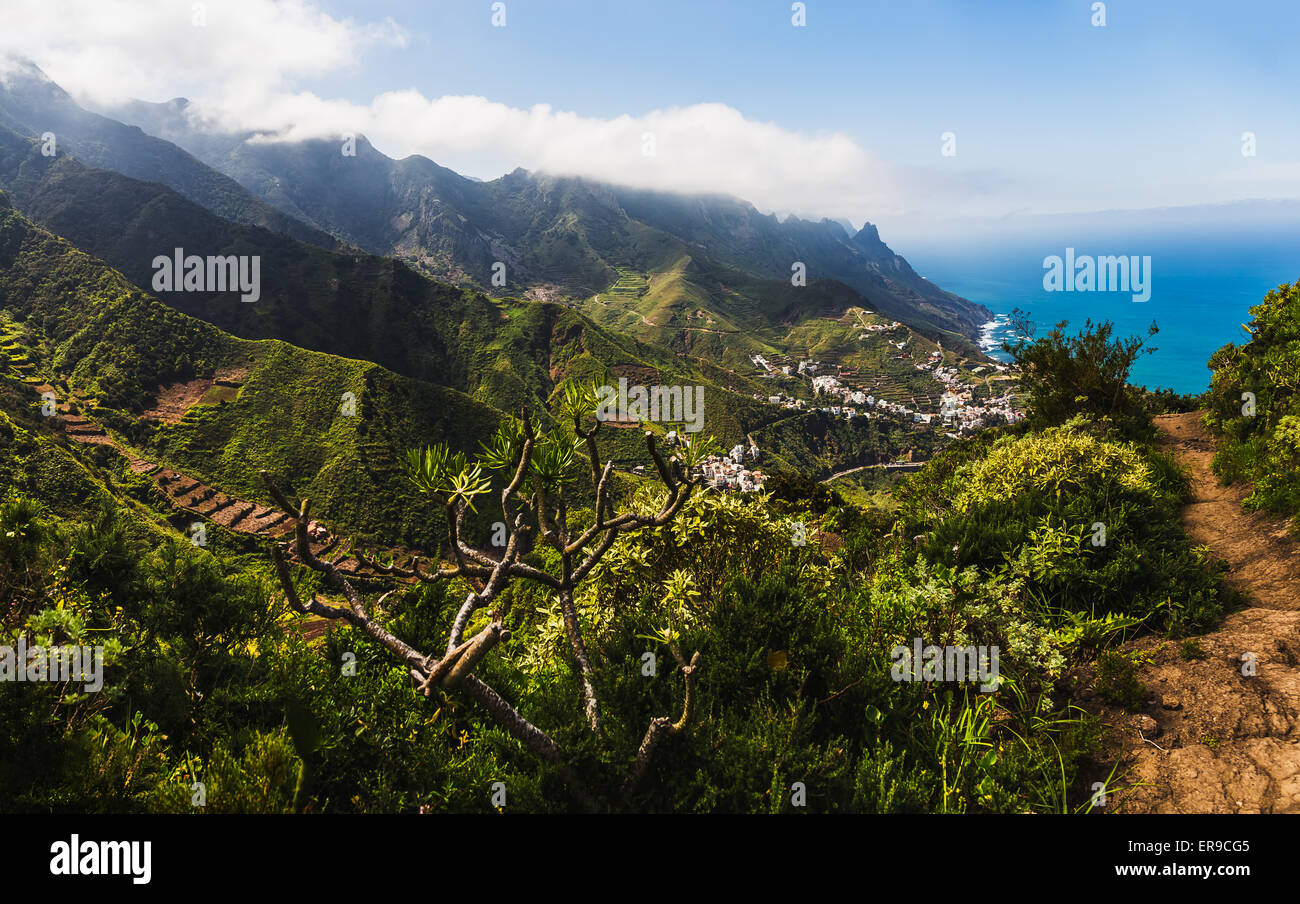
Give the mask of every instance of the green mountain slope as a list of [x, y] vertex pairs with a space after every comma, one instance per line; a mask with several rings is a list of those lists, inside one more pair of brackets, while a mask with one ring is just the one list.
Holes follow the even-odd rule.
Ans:
[[[231, 292], [157, 292], [157, 297], [176, 309], [243, 338], [279, 338], [296, 346], [375, 362], [404, 375], [461, 390], [500, 410], [513, 411], [526, 404], [540, 410], [566, 374], [594, 377], [606, 371], [669, 385], [700, 383], [717, 395], [718, 432], [736, 438], [746, 426], [734, 414], [746, 408], [687, 359], [599, 328], [572, 309], [556, 304], [497, 299], [431, 281], [399, 261], [362, 254], [338, 254], [264, 230], [229, 223], [162, 186], [87, 167], [71, 156], [43, 157], [34, 143], [0, 129], [0, 183], [35, 221], [112, 264], [143, 290], [153, 286], [153, 259], [178, 247], [199, 255], [258, 255], [262, 259], [260, 300], [244, 304]], [[730, 377], [731, 388], [751, 396], [753, 387], [740, 377]]]
[[[756, 376], [750, 354], [835, 348], [852, 361], [852, 324], [831, 327], [835, 316], [863, 298], [842, 283], [817, 279], [800, 288], [685, 255], [667, 239], [658, 258], [645, 258], [645, 298], [625, 299], [613, 318], [592, 297], [581, 304], [493, 297], [435, 282], [399, 261], [361, 253], [337, 253], [263, 229], [232, 224], [164, 186], [88, 167], [71, 155], [43, 156], [37, 143], [0, 128], [0, 183], [33, 220], [114, 266], [138, 286], [175, 309], [244, 339], [276, 338], [302, 348], [375, 363], [405, 376], [462, 391], [500, 412], [547, 409], [558, 384], [567, 376], [614, 381], [623, 376], [632, 385], [704, 386], [706, 431], [730, 446], [791, 413], [766, 403], [773, 387]], [[188, 254], [257, 256], [262, 263], [260, 300], [245, 305], [234, 292], [153, 292], [153, 261], [177, 248]], [[800, 430], [799, 459], [858, 465], [862, 443], [838, 443], [829, 432]], [[630, 465], [644, 456], [634, 431], [610, 429], [603, 436], [612, 457]], [[908, 364], [902, 385], [917, 378]], [[828, 329], [840, 336], [836, 343], [825, 342]], [[890, 447], [878, 452], [897, 455], [903, 449]]]
[[[178, 99], [165, 104], [132, 103], [112, 109], [111, 114], [179, 144], [275, 206], [373, 253], [397, 255], [441, 279], [490, 287], [493, 264], [504, 263], [509, 292], [562, 293], [581, 298], [616, 288], [622, 270], [653, 271], [672, 267], [684, 256], [725, 265], [760, 279], [789, 283], [793, 264], [804, 263], [810, 279], [839, 281], [861, 293], [871, 307], [952, 345], [971, 338], [992, 313], [929, 283], [883, 243], [871, 224], [852, 236], [837, 222], [766, 217], [745, 201], [725, 196], [680, 196], [518, 170], [488, 183], [467, 179], [418, 155], [393, 161], [358, 136], [353, 156], [344, 155], [341, 140], [249, 143], [250, 134], [217, 135], [196, 130], [186, 116], [187, 102]], [[744, 294], [740, 286], [727, 284], [734, 294]]]
[[[256, 502], [269, 502], [257, 472], [264, 467], [316, 502], [320, 516], [348, 530], [388, 542], [435, 549], [442, 532], [440, 511], [408, 484], [399, 467], [408, 448], [441, 441], [469, 453], [496, 428], [500, 414], [454, 390], [397, 375], [375, 364], [307, 351], [276, 340], [244, 341], [172, 309], [134, 287], [122, 275], [26, 220], [0, 193], [0, 327], [7, 329], [5, 382], [11, 403], [35, 426], [57, 434], [57, 418], [33, 418], [31, 410], [39, 401], [36, 386], [50, 385], [59, 401], [76, 400], [78, 418], [101, 426], [124, 459], [135, 458], [176, 469], [227, 492]], [[185, 382], [222, 373], [237, 378], [194, 400], [178, 420], [146, 416], [159, 396]], [[24, 374], [11, 367], [18, 348], [30, 366]], [[346, 413], [341, 404], [349, 391], [355, 399], [355, 417]]]
[[144, 133], [140, 129], [85, 110], [30, 62], [9, 60], [0, 70], [0, 125], [30, 139], [53, 133], [56, 150], [68, 151], [92, 166], [114, 170], [134, 178], [160, 182], [170, 186], [184, 196], [234, 222], [262, 227], [331, 248], [337, 244], [333, 237], [286, 214], [257, 197], [229, 177], [217, 172], [174, 144]]

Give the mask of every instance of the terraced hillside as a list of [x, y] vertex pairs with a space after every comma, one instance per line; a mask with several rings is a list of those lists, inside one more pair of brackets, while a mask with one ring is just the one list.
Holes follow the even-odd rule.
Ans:
[[244, 339], [276, 338], [302, 348], [374, 362], [403, 375], [458, 390], [500, 411], [545, 410], [557, 385], [568, 375], [590, 380], [607, 374], [664, 385], [703, 385], [715, 418], [709, 431], [735, 441], [773, 415], [751, 402], [755, 386], [741, 374], [722, 375], [712, 364], [605, 330], [563, 304], [492, 298], [432, 282], [397, 261], [363, 255], [336, 254], [271, 233], [237, 226], [210, 214], [165, 187], [86, 167], [71, 157], [44, 158], [30, 141], [0, 129], [0, 185], [12, 191], [16, 204], [35, 221], [116, 267], [142, 291], [151, 292], [153, 259], [160, 252], [159, 223], [167, 223], [168, 246], [215, 254], [258, 253], [264, 262], [261, 300], [243, 305], [228, 293], [158, 292], [156, 297], [175, 309]]
[[[362, 537], [437, 549], [441, 511], [417, 494], [400, 473], [399, 463], [408, 448], [443, 439], [469, 452], [496, 427], [500, 414], [457, 391], [399, 376], [373, 364], [303, 350], [275, 340], [243, 341], [177, 312], [131, 286], [122, 276], [30, 223], [10, 208], [0, 209], [0, 314], [8, 378], [29, 414], [76, 445], [105, 445], [121, 454], [132, 473], [152, 471], [154, 465], [180, 473], [202, 485], [262, 507], [241, 517], [263, 522], [269, 498], [257, 475], [264, 468], [316, 501], [321, 518]], [[178, 414], [159, 412], [159, 399], [173, 398], [175, 388], [197, 383], [209, 386]], [[49, 393], [49, 418], [41, 417], [42, 393]]]

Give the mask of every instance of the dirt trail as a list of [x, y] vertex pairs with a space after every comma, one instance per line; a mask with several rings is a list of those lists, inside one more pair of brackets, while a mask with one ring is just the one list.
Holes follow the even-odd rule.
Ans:
[[859, 466], [833, 473], [819, 482], [825, 484], [842, 477], [866, 470], [902, 471], [913, 470], [918, 470], [924, 467], [927, 462], [921, 461], [914, 462], [900, 461], [898, 462], [890, 462]]
[[[1229, 563], [1228, 583], [1247, 597], [1246, 607], [1227, 616], [1218, 629], [1197, 639], [1206, 658], [1184, 661], [1176, 643], [1164, 643], [1140, 676], [1154, 697], [1142, 714], [1120, 714], [1125, 768], [1133, 767], [1121, 784], [1140, 782], [1146, 785], [1115, 795], [1121, 812], [1195, 813], [1300, 812], [1300, 588], [1300, 548], [1285, 520], [1242, 510], [1245, 487], [1221, 485], [1210, 468], [1215, 444], [1200, 422], [1204, 412], [1156, 417], [1162, 447], [1191, 471], [1192, 495], [1181, 515], [1189, 536]], [[1255, 654], [1255, 676], [1242, 675], [1244, 653]]]

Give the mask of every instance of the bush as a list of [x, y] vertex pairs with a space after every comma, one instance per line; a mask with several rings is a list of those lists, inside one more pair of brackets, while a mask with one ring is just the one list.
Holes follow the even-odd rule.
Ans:
[[1300, 282], [1270, 291], [1260, 304], [1251, 309], [1252, 321], [1246, 328], [1252, 338], [1243, 346], [1228, 344], [1216, 352], [1208, 364], [1214, 370], [1209, 397], [1208, 426], [1224, 438], [1214, 460], [1214, 468], [1225, 480], [1254, 482], [1254, 487], [1245, 504], [1300, 518]]
[[1021, 581], [1034, 610], [1048, 623], [1063, 629], [1073, 623], [1068, 612], [1098, 618], [1113, 614], [1133, 617], [1150, 627], [1178, 634], [1215, 624], [1223, 608], [1219, 584], [1184, 535], [1177, 514], [1186, 481], [1171, 461], [1147, 446], [1120, 440], [1101, 426], [1078, 417], [1065, 425], [1036, 432], [1007, 432], [995, 438], [992, 433], [941, 456], [899, 493], [904, 535], [918, 538], [918, 554], [933, 561], [978, 568], [983, 573]]
[[1111, 421], [1127, 436], [1149, 436], [1150, 420], [1145, 407], [1144, 393], [1127, 385], [1132, 366], [1141, 355], [1155, 352], [1145, 343], [1159, 331], [1153, 321], [1146, 340], [1137, 336], [1113, 341], [1113, 324], [1108, 321], [1096, 324], [1089, 319], [1075, 335], [1066, 335], [1067, 321], [1061, 321], [1043, 337], [1035, 338], [1036, 328], [1018, 308], [1014, 313], [1012, 324], [1020, 339], [1004, 343], [1004, 349], [1012, 355], [1020, 371], [1021, 387], [1029, 396], [1029, 421], [1035, 427], [1058, 425], [1080, 414]]
[[1128, 656], [1118, 651], [1104, 651], [1097, 660], [1094, 688], [1097, 694], [1106, 700], [1134, 711], [1140, 709], [1147, 699], [1147, 689], [1137, 678], [1135, 664]]

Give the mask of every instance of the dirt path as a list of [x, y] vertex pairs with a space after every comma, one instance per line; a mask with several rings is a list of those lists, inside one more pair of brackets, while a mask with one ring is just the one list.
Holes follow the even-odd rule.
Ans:
[[[1245, 487], [1223, 487], [1211, 470], [1214, 442], [1201, 423], [1203, 412], [1156, 417], [1162, 446], [1191, 472], [1192, 496], [1181, 514], [1189, 536], [1229, 563], [1228, 584], [1246, 595], [1248, 606], [1227, 616], [1218, 630], [1197, 639], [1206, 658], [1184, 660], [1176, 643], [1164, 643], [1140, 676], [1154, 697], [1142, 714], [1119, 716], [1126, 767], [1133, 766], [1123, 784], [1142, 782], [1145, 786], [1115, 795], [1121, 812], [1199, 813], [1300, 812], [1300, 548], [1284, 520], [1242, 510]], [[1255, 676], [1242, 675], [1245, 653], [1255, 654]]]
[[855, 473], [866, 470], [904, 471], [909, 470], [920, 470], [927, 462], [919, 461], [917, 462], [891, 462], [860, 466], [836, 472], [818, 482], [824, 484]]

